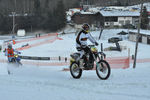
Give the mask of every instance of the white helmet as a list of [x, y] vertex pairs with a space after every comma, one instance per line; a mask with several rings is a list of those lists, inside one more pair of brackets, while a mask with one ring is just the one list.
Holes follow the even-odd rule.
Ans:
[[12, 49], [12, 44], [8, 44], [8, 48], [11, 49]]

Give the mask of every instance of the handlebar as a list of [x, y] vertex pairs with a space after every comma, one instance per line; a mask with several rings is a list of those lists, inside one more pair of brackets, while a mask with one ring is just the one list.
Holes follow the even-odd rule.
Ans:
[[95, 45], [88, 45], [88, 47], [97, 46]]

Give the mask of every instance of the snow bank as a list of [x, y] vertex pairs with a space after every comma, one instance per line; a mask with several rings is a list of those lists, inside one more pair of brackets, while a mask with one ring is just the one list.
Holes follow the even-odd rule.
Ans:
[[0, 75], [8, 75], [7, 65], [4, 63], [0, 63]]

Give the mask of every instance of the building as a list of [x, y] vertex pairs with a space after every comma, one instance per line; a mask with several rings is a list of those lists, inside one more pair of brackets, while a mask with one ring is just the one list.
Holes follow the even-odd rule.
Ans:
[[[142, 30], [140, 34], [139, 32], [139, 38], [138, 42], [146, 44], [149, 44], [150, 46], [150, 31], [144, 30], [143, 31]], [[130, 31], [129, 34], [129, 40], [135, 42], [136, 42], [137, 32], [133, 31]]]
[[83, 23], [87, 23], [92, 27], [99, 27], [104, 25], [104, 21], [103, 17], [100, 12], [95, 12], [97, 13], [91, 12], [77, 12], [79, 13], [75, 13], [71, 18], [72, 22], [74, 23], [76, 28], [81, 28], [81, 27]]
[[114, 10], [110, 11], [106, 11], [102, 10], [103, 11], [93, 12], [81, 12], [83, 11], [74, 14], [71, 18], [72, 22], [77, 26], [81, 26], [84, 23], [88, 23], [93, 27], [100, 27], [98, 26], [108, 27], [121, 26], [131, 24], [135, 26], [137, 26], [138, 21], [140, 14], [139, 12], [125, 11]]
[[150, 29], [150, 15], [150, 11], [148, 11], [148, 16], [149, 22], [148, 26], [149, 26], [148, 28]]
[[104, 18], [104, 26], [108, 27], [106, 26], [113, 26], [111, 27], [116, 26], [121, 26], [131, 24], [135, 26], [137, 26], [138, 21], [140, 14], [139, 12], [125, 11], [111, 10], [113, 11], [100, 11], [100, 12]]

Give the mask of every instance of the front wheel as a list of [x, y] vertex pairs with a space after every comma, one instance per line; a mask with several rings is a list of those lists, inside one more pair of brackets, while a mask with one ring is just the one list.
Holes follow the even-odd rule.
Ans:
[[104, 60], [100, 60], [96, 65], [96, 73], [97, 75], [100, 79], [105, 80], [109, 78], [111, 71], [110, 67], [108, 63], [109, 62], [107, 62]]
[[78, 63], [74, 62], [70, 65], [70, 72], [73, 78], [78, 79], [81, 77], [82, 73], [82, 69], [80, 69]]

